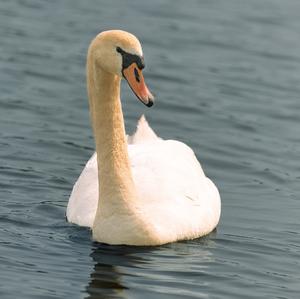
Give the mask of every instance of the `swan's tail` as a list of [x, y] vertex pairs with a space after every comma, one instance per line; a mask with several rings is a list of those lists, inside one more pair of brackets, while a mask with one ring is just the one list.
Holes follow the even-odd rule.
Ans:
[[157, 140], [160, 139], [155, 133], [149, 125], [144, 115], [142, 115], [137, 124], [137, 129], [135, 133], [131, 136], [128, 136], [128, 143], [131, 144], [143, 143], [148, 142], [152, 142]]

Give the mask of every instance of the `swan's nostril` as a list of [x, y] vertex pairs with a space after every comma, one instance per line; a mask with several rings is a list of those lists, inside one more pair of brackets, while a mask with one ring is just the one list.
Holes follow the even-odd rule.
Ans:
[[139, 83], [140, 81], [140, 76], [137, 69], [135, 68], [134, 67], [134, 72], [136, 81]]

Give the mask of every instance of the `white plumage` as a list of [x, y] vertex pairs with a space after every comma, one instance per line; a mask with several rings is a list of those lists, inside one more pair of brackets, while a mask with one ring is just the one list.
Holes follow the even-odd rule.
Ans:
[[[164, 239], [164, 243], [182, 239], [190, 239], [204, 235], [208, 233], [215, 228], [219, 220], [221, 207], [219, 192], [210, 179], [206, 177], [192, 149], [183, 143], [173, 140], [165, 140], [158, 138], [143, 116], [138, 123], [137, 130], [134, 135], [128, 137], [128, 151], [133, 178], [138, 197], [138, 209], [142, 211], [146, 222], [154, 226], [159, 234], [160, 239]], [[93, 227], [98, 201], [98, 174], [96, 153], [94, 153], [86, 165], [74, 186], [67, 208], [67, 220], [82, 226]], [[116, 216], [113, 225], [118, 226], [126, 225]]]

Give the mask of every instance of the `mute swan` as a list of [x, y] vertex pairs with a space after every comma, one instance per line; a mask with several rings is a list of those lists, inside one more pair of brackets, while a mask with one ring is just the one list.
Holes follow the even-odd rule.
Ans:
[[101, 32], [90, 44], [87, 57], [87, 84], [91, 118], [97, 152], [90, 158], [73, 188], [67, 207], [67, 220], [78, 225], [91, 227], [93, 240], [109, 244], [148, 245], [159, 245], [180, 240], [196, 238], [208, 234], [217, 226], [220, 216], [221, 206], [219, 192], [210, 179], [206, 177], [191, 148], [180, 141], [159, 139], [142, 116], [139, 122], [136, 133], [127, 139], [125, 132], [120, 99], [120, 81], [123, 76], [139, 100], [149, 107], [153, 105], [153, 97], [145, 84], [142, 72], [144, 62], [141, 45], [135, 35], [119, 30]]

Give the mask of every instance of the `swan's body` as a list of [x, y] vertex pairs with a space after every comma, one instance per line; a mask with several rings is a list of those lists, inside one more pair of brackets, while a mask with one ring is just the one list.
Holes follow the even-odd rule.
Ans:
[[[163, 140], [157, 137], [143, 117], [139, 122], [137, 132], [132, 136], [126, 139], [119, 96], [120, 80], [115, 54], [111, 57], [107, 48], [121, 47], [137, 56], [142, 57], [140, 44], [135, 37], [125, 32], [119, 31], [110, 31], [101, 34], [93, 41], [89, 49], [87, 69], [88, 75], [88, 85], [91, 115], [96, 143], [96, 152], [89, 160], [74, 187], [67, 208], [67, 217], [68, 221], [84, 226], [92, 227], [93, 233], [93, 238], [98, 241], [110, 244], [149, 245], [158, 245], [184, 239], [192, 239], [208, 234], [217, 226], [220, 215], [220, 197], [217, 188], [205, 175], [192, 150], [186, 145], [180, 142], [172, 140]], [[123, 74], [138, 97], [149, 107], [152, 103], [152, 98], [142, 79], [140, 86], [128, 79], [123, 57]], [[112, 65], [112, 72], [109, 68], [109, 61]], [[104, 66], [100, 66], [105, 57]]]

